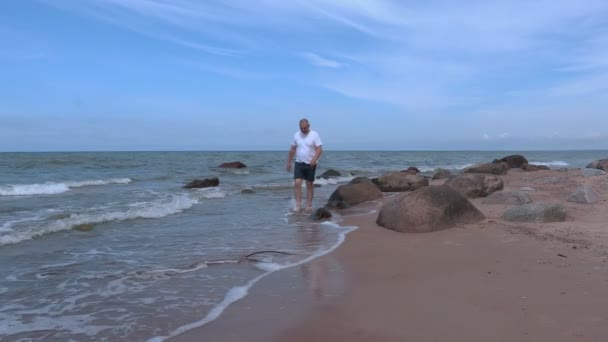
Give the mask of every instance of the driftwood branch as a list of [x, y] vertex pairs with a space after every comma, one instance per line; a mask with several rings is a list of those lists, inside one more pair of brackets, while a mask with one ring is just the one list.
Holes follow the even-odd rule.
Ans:
[[253, 261], [255, 262], [259, 260], [253, 259], [250, 258], [258, 254], [269, 253], [281, 254], [286, 255], [292, 255], [293, 253], [286, 252], [280, 251], [270, 250], [267, 250], [263, 251], [259, 251], [251, 253], [242, 257], [239, 261], [240, 262], [244, 260]]

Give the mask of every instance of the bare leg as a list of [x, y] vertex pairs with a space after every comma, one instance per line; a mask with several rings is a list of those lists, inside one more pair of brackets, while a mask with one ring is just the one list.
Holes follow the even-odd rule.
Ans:
[[298, 178], [294, 180], [294, 185], [295, 201], [296, 201], [294, 210], [296, 211], [300, 211], [301, 210], [302, 198], [302, 178]]
[[312, 210], [312, 205], [314, 190], [314, 186], [313, 182], [307, 181], [306, 180], [307, 190], [307, 195], [306, 210]]

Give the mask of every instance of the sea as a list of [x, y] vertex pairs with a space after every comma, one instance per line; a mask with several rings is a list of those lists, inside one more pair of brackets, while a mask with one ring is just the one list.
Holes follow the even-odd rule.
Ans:
[[[230, 304], [244, 297], [255, 283], [272, 272], [303, 264], [338, 247], [356, 227], [342, 226], [340, 211], [328, 221], [313, 221], [305, 214], [294, 213], [293, 178], [285, 169], [287, 151], [223, 151], [219, 152], [84, 152], [0, 153], [0, 341], [163, 341], [184, 331], [204, 325], [219, 317]], [[608, 151], [324, 151], [316, 175], [330, 169], [340, 171], [341, 177], [316, 180], [314, 208], [322, 207], [336, 187], [358, 176], [373, 177], [414, 166], [429, 176], [439, 167], [457, 173], [474, 163], [487, 162], [512, 154], [522, 154], [533, 164], [546, 165], [553, 169], [584, 167], [594, 160], [608, 157]], [[190, 180], [218, 177], [220, 186], [200, 189], [184, 189]], [[248, 166], [240, 169], [219, 168], [220, 163], [239, 161]]]

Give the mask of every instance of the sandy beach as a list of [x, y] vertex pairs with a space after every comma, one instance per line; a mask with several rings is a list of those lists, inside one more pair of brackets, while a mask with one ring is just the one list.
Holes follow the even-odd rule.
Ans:
[[[608, 180], [606, 176], [582, 177], [580, 170], [522, 172], [511, 170], [503, 177], [506, 191], [529, 187], [535, 190], [529, 194], [535, 203], [561, 203], [567, 210], [567, 221], [550, 223], [517, 223], [503, 221], [502, 214], [509, 205], [486, 204], [483, 197], [470, 200], [487, 217], [483, 221], [430, 233], [399, 233], [376, 225], [377, 212], [383, 202], [368, 202], [345, 211], [343, 225], [353, 225], [360, 228], [348, 234], [345, 242], [335, 251], [309, 263], [269, 275], [254, 286], [247, 297], [230, 306], [216, 321], [170, 339], [170, 341], [515, 341], [604, 341], [608, 339], [608, 233], [604, 225], [608, 218]], [[568, 196], [581, 184], [591, 185], [601, 197], [600, 201], [590, 204], [567, 202]], [[442, 184], [439, 180], [429, 186]]]

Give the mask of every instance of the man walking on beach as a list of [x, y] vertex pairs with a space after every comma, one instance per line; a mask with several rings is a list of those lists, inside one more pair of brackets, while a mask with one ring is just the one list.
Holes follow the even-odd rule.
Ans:
[[314, 188], [313, 184], [315, 177], [316, 166], [322, 152], [322, 142], [318, 133], [310, 129], [310, 125], [308, 119], [301, 119], [299, 123], [300, 130], [295, 133], [292, 144], [290, 149], [286, 169], [291, 172], [292, 162], [295, 155], [294, 180], [295, 206], [294, 211], [300, 211], [302, 202], [302, 181], [306, 180], [307, 192], [306, 211], [312, 211], [312, 204]]

